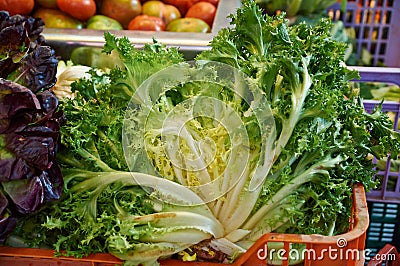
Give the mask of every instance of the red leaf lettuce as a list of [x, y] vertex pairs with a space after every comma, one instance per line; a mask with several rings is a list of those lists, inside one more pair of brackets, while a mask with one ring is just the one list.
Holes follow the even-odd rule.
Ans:
[[20, 15], [11, 16], [6, 12], [0, 12], [0, 243], [4, 243], [8, 235], [15, 227], [19, 217], [37, 211], [44, 203], [61, 198], [63, 180], [61, 171], [55, 159], [58, 147], [60, 126], [64, 121], [64, 114], [58, 110], [58, 99], [49, 89], [55, 84], [58, 61], [52, 48], [46, 45], [45, 39], [41, 34], [44, 24], [41, 19], [19, 16]]

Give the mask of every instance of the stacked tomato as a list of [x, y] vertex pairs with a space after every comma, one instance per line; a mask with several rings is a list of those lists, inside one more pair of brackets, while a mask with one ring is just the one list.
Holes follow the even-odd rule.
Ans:
[[47, 27], [52, 28], [84, 28], [104, 30], [138, 30], [161, 31], [188, 32], [210, 32], [215, 16], [219, 0], [0, 0], [0, 10], [7, 10], [12, 15], [17, 14], [28, 15], [32, 15], [43, 19]]

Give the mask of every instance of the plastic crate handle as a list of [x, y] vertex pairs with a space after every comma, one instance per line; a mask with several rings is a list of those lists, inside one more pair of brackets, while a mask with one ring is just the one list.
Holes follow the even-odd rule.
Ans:
[[360, 74], [360, 78], [359, 80], [355, 80], [353, 81], [362, 82], [373, 82], [392, 83], [397, 85], [400, 86], [400, 68], [382, 67], [370, 67], [348, 66], [349, 69], [358, 71]]

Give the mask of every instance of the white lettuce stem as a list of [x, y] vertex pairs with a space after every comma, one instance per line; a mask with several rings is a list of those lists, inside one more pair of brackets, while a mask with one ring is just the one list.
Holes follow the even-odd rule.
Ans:
[[256, 224], [258, 224], [268, 212], [275, 208], [279, 203], [289, 195], [295, 191], [299, 186], [312, 180], [315, 176], [322, 175], [329, 175], [329, 172], [325, 169], [333, 167], [337, 164], [344, 160], [343, 156], [338, 156], [334, 158], [328, 157], [311, 166], [302, 173], [294, 178], [288, 183], [284, 186], [265, 204], [253, 215], [250, 218], [244, 225], [242, 229], [252, 230]]
[[303, 107], [304, 103], [312, 84], [312, 81], [307, 69], [307, 63], [305, 58], [303, 58], [302, 63], [304, 71], [303, 72], [303, 82], [297, 86], [294, 87], [291, 97], [292, 101], [292, 108], [288, 119], [282, 122], [282, 130], [277, 142], [275, 154], [276, 154], [275, 158], [278, 158], [282, 150], [286, 145], [292, 135], [294, 129], [302, 114], [301, 110]]

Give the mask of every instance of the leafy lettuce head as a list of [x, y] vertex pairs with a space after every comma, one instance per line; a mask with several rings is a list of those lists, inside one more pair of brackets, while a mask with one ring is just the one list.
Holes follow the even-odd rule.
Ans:
[[44, 39], [41, 35], [44, 23], [39, 19], [29, 18], [17, 15], [12, 17], [6, 12], [0, 12], [0, 242], [4, 242], [7, 236], [14, 228], [18, 217], [35, 211], [46, 202], [60, 198], [63, 180], [61, 172], [55, 160], [58, 145], [60, 124], [64, 121], [63, 113], [58, 110], [58, 99], [48, 89], [53, 86], [56, 80], [55, 76], [58, 62], [52, 49], [45, 45]]

